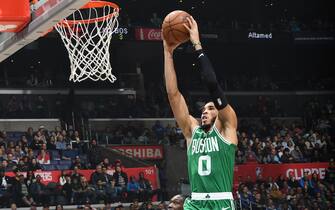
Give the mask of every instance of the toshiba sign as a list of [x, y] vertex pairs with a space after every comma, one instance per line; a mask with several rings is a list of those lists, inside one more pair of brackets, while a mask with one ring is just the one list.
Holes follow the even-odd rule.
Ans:
[[158, 41], [162, 40], [162, 36], [161, 31], [160, 29], [152, 28], [136, 28], [135, 31], [135, 38], [138, 40], [145, 40]]
[[109, 147], [116, 151], [118, 151], [128, 156], [137, 158], [142, 159], [162, 159], [163, 157], [163, 147], [159, 145], [153, 145], [151, 146], [113, 146]]

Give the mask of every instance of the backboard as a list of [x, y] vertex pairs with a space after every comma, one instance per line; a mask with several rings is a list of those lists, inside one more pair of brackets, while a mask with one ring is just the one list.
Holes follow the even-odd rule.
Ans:
[[36, 4], [32, 6], [31, 14], [32, 14], [31, 22], [21, 32], [15, 33], [0, 33], [0, 62], [1, 62], [20, 49], [42, 36], [50, 29], [62, 19], [68, 16], [78, 9], [80, 8], [91, 0], [39, 0]]

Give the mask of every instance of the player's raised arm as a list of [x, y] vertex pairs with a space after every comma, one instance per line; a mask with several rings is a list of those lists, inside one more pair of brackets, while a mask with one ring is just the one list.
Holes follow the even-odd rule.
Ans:
[[222, 89], [218, 83], [215, 72], [209, 59], [203, 50], [201, 45], [198, 28], [197, 24], [193, 17], [188, 17], [188, 24], [183, 24], [188, 30], [190, 34], [190, 39], [196, 51], [198, 61], [200, 64], [200, 69], [201, 75], [203, 82], [209, 90], [210, 95], [215, 107], [218, 111], [218, 117], [216, 121], [215, 120], [215, 125], [223, 135], [232, 141], [232, 143], [237, 144], [236, 130], [237, 128], [237, 118], [234, 110], [228, 103], [224, 93]]
[[163, 40], [164, 48], [164, 69], [165, 81], [166, 89], [170, 105], [173, 112], [175, 118], [178, 124], [182, 130], [185, 137], [188, 142], [192, 135], [192, 131], [193, 127], [197, 125], [197, 120], [190, 116], [189, 111], [184, 98], [180, 92], [178, 88], [177, 79], [173, 59], [173, 52], [177, 45], [178, 44], [172, 45], [168, 45], [165, 40]]

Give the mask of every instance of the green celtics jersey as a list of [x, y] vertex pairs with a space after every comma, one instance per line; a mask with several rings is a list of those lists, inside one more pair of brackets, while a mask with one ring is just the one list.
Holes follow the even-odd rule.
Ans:
[[235, 155], [236, 145], [233, 144], [224, 139], [214, 124], [212, 129], [207, 133], [199, 127], [197, 127], [193, 130], [192, 137], [192, 141], [187, 150], [189, 179], [191, 184], [191, 191], [194, 192], [204, 193], [219, 192], [231, 192], [232, 190]]

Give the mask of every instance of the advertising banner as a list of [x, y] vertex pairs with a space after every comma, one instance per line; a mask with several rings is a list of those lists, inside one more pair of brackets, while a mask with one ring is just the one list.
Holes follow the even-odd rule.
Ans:
[[160, 145], [151, 145], [149, 146], [110, 146], [109, 148], [120, 152], [127, 156], [136, 158], [141, 159], [153, 159], [155, 160], [164, 158], [163, 153], [163, 147]]

